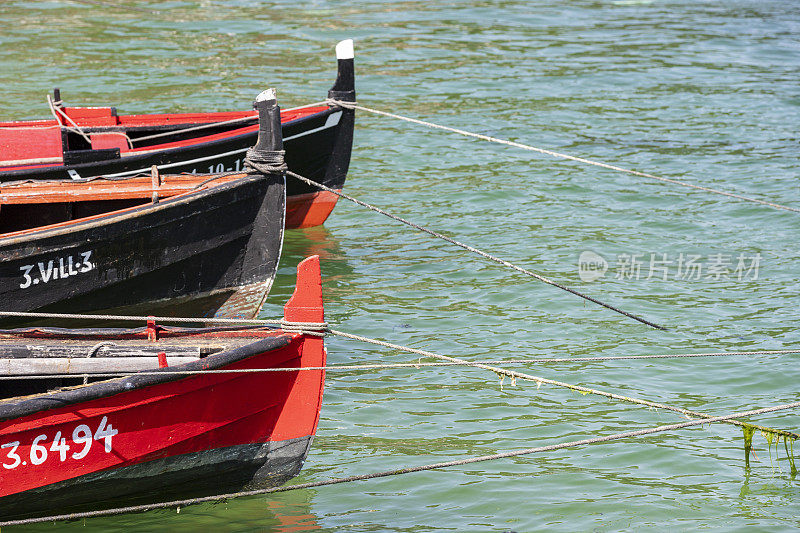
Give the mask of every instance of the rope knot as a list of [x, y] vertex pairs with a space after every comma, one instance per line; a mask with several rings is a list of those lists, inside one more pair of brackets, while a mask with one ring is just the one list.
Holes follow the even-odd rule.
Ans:
[[296, 333], [324, 337], [328, 329], [328, 324], [325, 322], [318, 323], [312, 322], [295, 322], [283, 320], [280, 323], [281, 330], [292, 333]]
[[358, 106], [358, 102], [354, 101], [343, 100], [336, 97], [338, 96], [340, 97], [345, 95], [339, 94], [330, 94], [330, 97], [323, 102], [329, 105], [338, 106], [343, 108], [354, 109]]
[[249, 174], [279, 174], [289, 169], [284, 160], [285, 150], [276, 151], [262, 150], [254, 147], [247, 150], [244, 166]]

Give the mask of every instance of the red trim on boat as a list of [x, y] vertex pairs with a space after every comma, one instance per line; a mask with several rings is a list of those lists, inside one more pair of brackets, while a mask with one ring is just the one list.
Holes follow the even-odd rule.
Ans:
[[[173, 113], [157, 114], [120, 115], [115, 117], [120, 126], [133, 127], [140, 127], [166, 125], [197, 125], [259, 116], [256, 111], [235, 111], [230, 112]], [[107, 108], [92, 108], [68, 107], [66, 112], [81, 127], [94, 127], [107, 126], [106, 122], [109, 115], [107, 111], [101, 111], [98, 116], [92, 117], [94, 110]], [[46, 119], [42, 120], [33, 120], [0, 122], [0, 128], [12, 129], [19, 128], [30, 128], [53, 127], [59, 124], [53, 119]], [[327, 110], [329, 106], [316, 106], [299, 109], [281, 111], [281, 122], [284, 123]], [[93, 118], [99, 118], [98, 123], [93, 123]], [[77, 110], [88, 110], [85, 114]]]
[[[324, 323], [324, 314], [319, 256], [315, 255], [303, 260], [297, 267], [297, 280], [294, 293], [284, 306], [284, 321], [291, 322]], [[311, 409], [316, 411], [309, 435], [315, 435], [318, 424], [325, 377], [325, 370], [298, 372], [293, 393], [294, 407], [311, 415]], [[303, 352], [304, 366], [324, 366], [327, 357], [323, 336], [304, 336]], [[275, 440], [286, 440], [294, 437], [296, 433], [293, 429], [294, 421], [288, 417], [277, 422], [270, 439]], [[309, 397], [303, 397], [301, 391], [308, 391]], [[312, 364], [315, 359], [317, 364]]]
[[211, 142], [219, 140], [226, 139], [245, 134], [257, 131], [259, 127], [258, 124], [210, 135], [199, 137], [194, 137], [186, 140], [142, 147], [131, 150], [129, 149], [121, 150], [121, 152], [128, 152], [133, 154], [144, 153], [182, 147]]

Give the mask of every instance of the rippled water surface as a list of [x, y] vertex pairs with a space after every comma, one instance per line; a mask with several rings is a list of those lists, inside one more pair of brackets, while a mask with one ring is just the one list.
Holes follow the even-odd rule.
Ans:
[[[534, 2], [465, 1], [126, 2], [127, 9], [65, 1], [0, 3], [0, 119], [46, 117], [45, 93], [58, 85], [67, 104], [111, 104], [122, 113], [246, 109], [259, 90], [274, 85], [284, 107], [322, 100], [335, 75], [334, 43], [355, 38], [358, 100], [369, 106], [800, 208], [798, 127], [800, 120], [800, 12], [796, 2], [649, 0]], [[278, 315], [294, 284], [294, 267], [307, 254], [322, 255], [327, 319], [343, 330], [472, 360], [780, 349], [798, 347], [799, 215], [359, 113], [347, 192], [671, 328], [659, 332], [350, 204], [341, 203], [324, 227], [288, 232], [279, 276], [264, 314]], [[800, 481], [790, 474], [785, 452], [756, 434], [750, 470], [745, 469], [741, 429], [725, 424], [474, 465], [175, 510], [74, 522], [75, 530], [129, 531], [218, 529], [228, 531], [445, 531], [790, 530], [800, 526]], [[329, 373], [319, 431], [299, 483], [574, 440], [683, 421], [679, 415], [530, 383], [502, 384], [494, 373], [472, 368], [433, 368]], [[797, 355], [530, 364], [514, 367], [533, 374], [719, 415], [799, 400]], [[334, 338], [327, 340], [331, 364], [417, 361], [410, 356]], [[588, 283], [579, 277], [579, 255], [590, 250], [608, 263], [604, 277]], [[797, 409], [759, 417], [762, 424], [797, 430], [800, 422]], [[69, 529], [47, 523], [40, 530]]]

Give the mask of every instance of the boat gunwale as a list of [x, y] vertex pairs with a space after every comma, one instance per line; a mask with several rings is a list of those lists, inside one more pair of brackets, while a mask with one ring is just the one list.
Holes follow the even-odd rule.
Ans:
[[[141, 124], [128, 124], [122, 123], [113, 125], [109, 124], [85, 125], [80, 124], [82, 119], [77, 120], [78, 124], [85, 131], [100, 133], [128, 129], [150, 129], [161, 126], [167, 127], [204, 125], [217, 123], [217, 119], [231, 116], [231, 120], [251, 118], [258, 119], [258, 114], [253, 110], [246, 111], [235, 111], [187, 113], [146, 114], [119, 115], [119, 119], [129, 119], [133, 117], [165, 117], [170, 118], [193, 117], [181, 122], [176, 122]], [[68, 129], [67, 127], [56, 122], [54, 118], [47, 119], [29, 119], [6, 121], [0, 121], [0, 129], [53, 128]], [[286, 124], [307, 118], [317, 113], [325, 111], [326, 103], [321, 105], [286, 109], [285, 113], [299, 115], [281, 124]], [[327, 104], [328, 108], [340, 107], [335, 104]], [[75, 107], [72, 109], [91, 109], [88, 107]], [[208, 116], [208, 120], [201, 119]]]

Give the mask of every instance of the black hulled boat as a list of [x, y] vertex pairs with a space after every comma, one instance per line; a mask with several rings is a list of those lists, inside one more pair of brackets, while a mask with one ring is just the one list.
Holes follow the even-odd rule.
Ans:
[[[285, 178], [282, 170], [266, 173], [226, 173], [210, 176], [191, 175], [163, 176], [154, 170], [150, 176], [112, 180], [101, 178], [85, 181], [32, 181], [4, 185], [0, 193], [0, 297], [4, 310], [60, 312], [104, 311], [157, 314], [192, 314], [202, 316], [256, 316], [276, 274], [283, 238], [285, 207]], [[258, 142], [253, 153], [276, 152], [282, 149], [280, 115], [273, 89], [260, 94], [256, 102], [260, 120]]]

